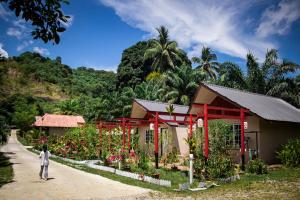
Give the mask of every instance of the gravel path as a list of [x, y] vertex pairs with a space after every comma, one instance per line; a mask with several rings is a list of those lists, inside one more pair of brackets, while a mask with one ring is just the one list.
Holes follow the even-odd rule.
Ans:
[[147, 198], [150, 190], [128, 185], [102, 177], [98, 175], [93, 175], [61, 164], [50, 160], [49, 171], [49, 181], [40, 180], [38, 174], [40, 166], [39, 165], [39, 160], [38, 156], [26, 150], [24, 146], [19, 143], [16, 138], [16, 131], [12, 131], [11, 137], [9, 139], [8, 144], [2, 147], [1, 151], [6, 153], [11, 159], [9, 160], [13, 163], [14, 175], [14, 182], [4, 185], [0, 190], [0, 200], [11, 199], [41, 199], [45, 200], [52, 199], [133, 199], [137, 198], [140, 199]]

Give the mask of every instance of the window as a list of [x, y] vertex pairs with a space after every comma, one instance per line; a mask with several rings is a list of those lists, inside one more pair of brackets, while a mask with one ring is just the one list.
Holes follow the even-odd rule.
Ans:
[[146, 135], [145, 140], [146, 138], [146, 143], [153, 143], [153, 130], [146, 130]]
[[240, 124], [233, 124], [232, 127], [232, 134], [227, 136], [226, 137], [226, 145], [231, 148], [240, 148], [240, 140], [241, 128]]

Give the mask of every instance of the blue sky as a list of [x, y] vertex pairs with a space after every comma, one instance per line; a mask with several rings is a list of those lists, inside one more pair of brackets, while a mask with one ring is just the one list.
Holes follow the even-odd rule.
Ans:
[[300, 0], [251, 0], [247, 1], [233, 0], [163, 0], [155, 0], [151, 1], [143, 0], [70, 0], [70, 5], [64, 7], [64, 12], [73, 18], [67, 25], [67, 30], [61, 36], [61, 41], [60, 45], [46, 44], [37, 40], [33, 40], [30, 36], [30, 25], [18, 19], [6, 8], [4, 4], [0, 4], [0, 51], [7, 52], [9, 56], [14, 56], [26, 51], [35, 51], [52, 58], [61, 55], [63, 63], [73, 67], [84, 66], [107, 70], [116, 70], [121, 58], [122, 51], [137, 42], [156, 36], [155, 28], [161, 25], [165, 25], [169, 29], [170, 37], [178, 42], [179, 47], [187, 51], [189, 57], [199, 56], [202, 46], [209, 46], [217, 53], [219, 61], [233, 61], [240, 65], [245, 66], [245, 56], [250, 50], [261, 62], [267, 49], [278, 48], [281, 57], [300, 63]]

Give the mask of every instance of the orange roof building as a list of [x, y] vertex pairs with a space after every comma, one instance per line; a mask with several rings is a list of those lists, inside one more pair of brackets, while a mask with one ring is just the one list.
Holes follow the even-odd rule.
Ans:
[[46, 113], [44, 116], [36, 116], [36, 120], [33, 126], [41, 128], [48, 130], [49, 134], [63, 134], [65, 130], [65, 129], [79, 127], [83, 126], [85, 123], [85, 121], [83, 117], [81, 116], [63, 115], [51, 114]]

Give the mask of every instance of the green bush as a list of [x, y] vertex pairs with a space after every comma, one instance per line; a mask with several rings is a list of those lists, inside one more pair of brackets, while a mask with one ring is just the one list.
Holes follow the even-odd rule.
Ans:
[[260, 159], [258, 158], [254, 160], [250, 160], [247, 165], [246, 170], [248, 173], [259, 174], [259, 175], [262, 174], [266, 174], [268, 173], [266, 164]]
[[229, 156], [220, 154], [216, 154], [214, 155], [210, 155], [209, 159], [207, 160], [207, 164], [205, 167], [205, 171], [210, 179], [225, 178], [232, 176], [234, 173], [234, 166]]
[[300, 167], [300, 138], [296, 138], [298, 139], [291, 140], [285, 145], [283, 147], [278, 153], [277, 151], [278, 157], [285, 166], [290, 167]]

